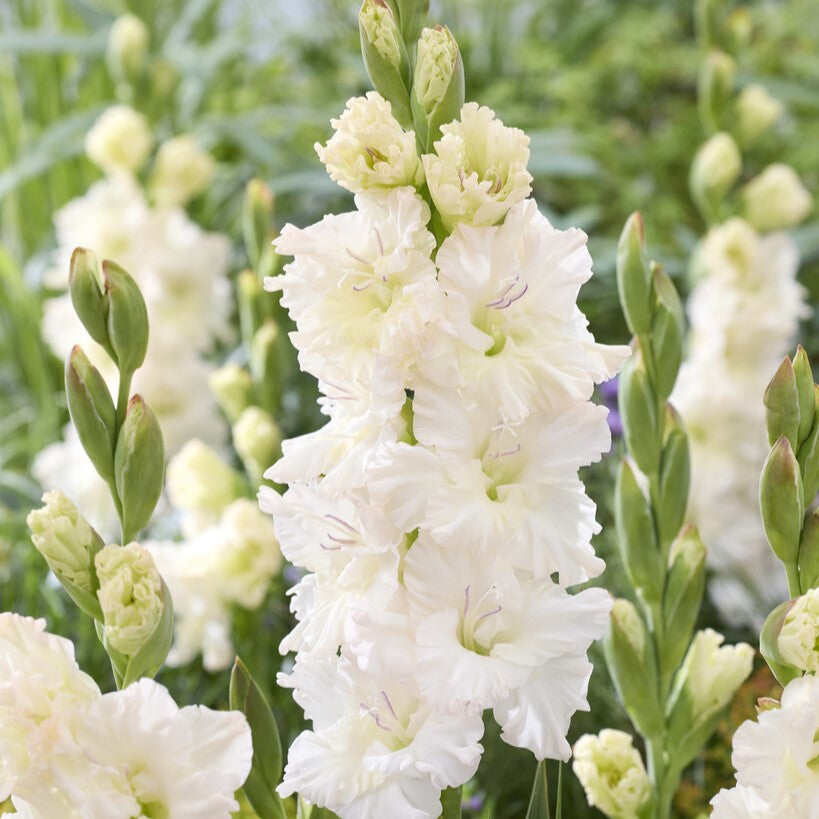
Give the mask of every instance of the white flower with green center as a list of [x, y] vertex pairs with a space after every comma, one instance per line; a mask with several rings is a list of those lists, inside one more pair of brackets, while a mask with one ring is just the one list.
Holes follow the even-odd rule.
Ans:
[[815, 819], [819, 809], [819, 680], [812, 674], [792, 681], [786, 686], [781, 699], [781, 707], [762, 711], [755, 722], [748, 720], [739, 727], [734, 735], [732, 761], [736, 770], [737, 787], [719, 793], [712, 801], [714, 819], [789, 819], [797, 817]]
[[651, 797], [651, 789], [643, 761], [638, 750], [633, 747], [631, 734], [611, 729], [603, 729], [599, 735], [585, 735], [578, 739], [573, 748], [573, 770], [583, 786], [590, 806], [596, 807], [612, 819], [634, 819], [640, 809]]
[[330, 121], [335, 133], [325, 146], [316, 143], [315, 148], [331, 178], [343, 187], [355, 193], [375, 189], [387, 189], [405, 186], [419, 187], [423, 181], [423, 168], [417, 153], [415, 133], [404, 131], [391, 112], [390, 103], [374, 90], [364, 96], [350, 99], [340, 118]]
[[531, 191], [532, 176], [527, 169], [530, 139], [520, 129], [504, 126], [491, 109], [468, 102], [461, 110], [461, 118], [441, 127], [443, 137], [435, 143], [435, 153], [423, 155], [422, 160], [431, 196], [446, 228], [451, 231], [460, 221], [477, 226], [492, 225], [500, 222], [511, 207], [526, 198]]
[[411, 678], [383, 678], [363, 672], [343, 656], [303, 662], [297, 657], [296, 667], [289, 677], [280, 676], [279, 683], [295, 689], [294, 695], [314, 727], [300, 734], [291, 746], [283, 781], [278, 790], [283, 797], [296, 793], [349, 819], [389, 816], [436, 817], [440, 812], [440, 794], [445, 788], [461, 785], [475, 773], [483, 749], [479, 743], [484, 728], [480, 716], [435, 710], [421, 695]]
[[113, 544], [105, 547], [95, 556], [95, 564], [100, 586], [97, 593], [103, 613], [106, 638], [112, 647], [126, 656], [134, 655], [154, 632], [161, 618], [165, 603], [161, 577], [149, 551], [135, 542], [124, 546]]
[[459, 339], [458, 359], [462, 381], [494, 386], [505, 414], [522, 418], [530, 409], [559, 409], [590, 398], [595, 384], [613, 377], [630, 353], [629, 348], [596, 344], [576, 303], [580, 286], [593, 275], [586, 234], [577, 229], [555, 230], [539, 212], [533, 200], [514, 205], [502, 226], [477, 228], [462, 224], [444, 241], [436, 257], [441, 288], [447, 293], [446, 314]]
[[584, 402], [556, 415], [533, 411], [522, 421], [504, 416], [485, 393], [471, 396], [429, 385], [417, 387], [413, 401], [413, 433], [420, 445], [385, 444], [370, 471], [368, 484], [373, 497], [382, 504], [396, 526], [408, 533], [421, 526], [440, 544], [454, 539], [480, 551], [502, 542], [512, 564], [541, 578], [559, 572], [561, 585], [572, 585], [600, 574], [604, 562], [595, 556], [589, 540], [600, 529], [595, 520], [595, 504], [587, 497], [577, 469], [595, 461], [611, 447], [605, 408]]
[[793, 602], [786, 615], [777, 639], [780, 654], [785, 662], [803, 671], [815, 674], [819, 673], [819, 589], [811, 589]]
[[570, 749], [565, 737], [575, 710], [588, 710], [585, 694], [592, 668], [585, 655], [590, 643], [605, 634], [611, 603], [610, 595], [602, 589], [590, 589], [572, 596], [548, 579], [536, 580], [514, 569], [498, 550], [486, 553], [454, 538], [441, 546], [422, 533], [408, 552], [404, 566], [404, 578], [412, 626], [415, 632], [415, 673], [420, 689], [433, 704], [456, 713], [479, 713], [493, 707], [507, 743], [531, 749], [537, 758], [569, 759]]
[[145, 163], [153, 145], [153, 136], [148, 123], [144, 116], [126, 105], [117, 105], [109, 108], [100, 116], [86, 136], [85, 147], [88, 158], [108, 174], [137, 172]]

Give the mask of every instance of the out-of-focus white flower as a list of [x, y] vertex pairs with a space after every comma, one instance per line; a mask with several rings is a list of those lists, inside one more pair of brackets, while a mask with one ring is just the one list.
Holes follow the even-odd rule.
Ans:
[[788, 165], [777, 163], [768, 166], [742, 189], [742, 193], [745, 215], [752, 226], [763, 231], [783, 229], [797, 225], [807, 216], [812, 207], [812, 197], [801, 181], [797, 173]]
[[109, 32], [107, 47], [107, 54], [108, 64], [115, 76], [121, 79], [132, 80], [138, 77], [144, 66], [149, 44], [149, 31], [144, 22], [138, 17], [129, 13], [120, 15], [114, 22]]
[[97, 593], [104, 617], [105, 634], [112, 647], [125, 655], [134, 655], [155, 630], [161, 617], [164, 605], [161, 577], [148, 550], [135, 542], [122, 546], [114, 544], [107, 546], [97, 553], [94, 561], [100, 586]]
[[771, 376], [793, 342], [800, 319], [806, 316], [805, 292], [796, 280], [799, 258], [796, 246], [781, 232], [761, 237], [743, 220], [732, 219], [708, 232], [693, 260], [697, 282], [687, 306], [691, 329], [687, 361], [683, 363], [671, 400], [683, 416], [689, 436], [692, 465], [692, 475], [688, 517], [696, 525], [708, 547], [708, 562], [717, 573], [710, 585], [710, 596], [730, 623], [750, 623], [758, 628], [771, 608], [788, 594], [783, 569], [769, 548], [758, 513], [758, 478], [769, 449], [761, 397]]
[[461, 118], [441, 127], [443, 136], [435, 145], [435, 154], [424, 155], [422, 159], [431, 196], [446, 228], [450, 230], [461, 221], [476, 226], [493, 225], [500, 221], [512, 206], [526, 198], [531, 191], [532, 176], [527, 169], [530, 139], [519, 129], [504, 126], [491, 109], [474, 103], [466, 103], [461, 110]]
[[712, 801], [714, 819], [789, 819], [794, 816], [815, 819], [819, 814], [819, 751], [819, 681], [816, 676], [809, 675], [788, 682], [781, 699], [781, 707], [762, 711], [756, 721], [745, 721], [734, 734], [732, 760], [736, 770], [737, 787], [719, 793]]
[[[278, 678], [280, 683], [294, 688], [297, 701], [304, 707], [307, 718], [313, 721], [313, 729], [300, 734], [290, 748], [284, 779], [278, 790], [283, 797], [296, 792], [317, 804], [326, 806], [347, 819], [394, 815], [399, 816], [436, 817], [440, 811], [440, 792], [447, 787], [461, 785], [475, 773], [482, 750], [479, 741], [483, 732], [481, 716], [434, 710], [411, 683], [398, 679], [383, 679], [362, 672], [345, 657], [299, 663], [291, 676]], [[332, 686], [333, 697], [327, 698], [328, 684]]]
[[158, 149], [154, 162], [149, 183], [149, 188], [158, 206], [163, 207], [171, 207], [183, 205], [206, 189], [212, 179], [215, 169], [215, 162], [209, 153], [201, 148], [195, 139], [190, 135], [180, 135], [163, 142]]
[[650, 797], [651, 789], [643, 761], [638, 750], [633, 747], [631, 735], [618, 730], [603, 729], [598, 736], [586, 734], [578, 739], [573, 748], [573, 770], [584, 788], [589, 806], [596, 807], [612, 819], [633, 819]]
[[126, 105], [116, 105], [107, 109], [95, 123], [86, 136], [85, 149], [89, 159], [107, 173], [125, 172], [129, 173], [138, 171], [145, 163], [153, 145], [153, 136], [148, 123], [144, 116]]
[[370, 189], [387, 189], [402, 186], [420, 186], [423, 180], [423, 169], [417, 153], [415, 134], [404, 130], [392, 114], [390, 103], [373, 90], [364, 96], [350, 99], [340, 118], [330, 121], [335, 133], [324, 147], [318, 142], [315, 147], [320, 159], [324, 163], [331, 178], [343, 187], [355, 193]]
[[751, 84], [744, 87], [737, 98], [737, 109], [740, 133], [750, 140], [754, 139], [766, 131], [780, 119], [784, 112], [784, 106], [762, 86], [758, 84]]
[[785, 662], [803, 671], [815, 674], [819, 673], [819, 612], [819, 589], [811, 589], [793, 602], [786, 615], [777, 640], [779, 651]]

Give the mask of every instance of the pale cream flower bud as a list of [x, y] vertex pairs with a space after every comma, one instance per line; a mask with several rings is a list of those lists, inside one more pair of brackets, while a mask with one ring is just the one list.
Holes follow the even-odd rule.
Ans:
[[427, 112], [431, 111], [443, 97], [448, 88], [459, 53], [457, 44], [448, 28], [441, 26], [434, 28], [424, 28], [419, 38], [414, 83], [418, 100]]
[[781, 657], [788, 664], [808, 673], [819, 674], [819, 589], [811, 589], [804, 595], [796, 599], [784, 618], [784, 622], [778, 636], [778, 646]]
[[243, 411], [232, 430], [234, 447], [248, 469], [254, 476], [259, 477], [275, 461], [281, 442], [281, 434], [277, 424], [270, 414], [256, 406], [250, 406]]
[[720, 203], [739, 177], [742, 167], [741, 155], [734, 139], [727, 132], [719, 132], [713, 136], [700, 148], [695, 157], [691, 168], [690, 183], [692, 194], [699, 203], [706, 202], [712, 205]]
[[792, 227], [798, 224], [805, 218], [812, 208], [812, 197], [803, 185], [797, 173], [788, 165], [777, 163], [767, 167], [743, 188], [742, 194], [746, 218], [757, 230], [770, 231]]
[[446, 228], [451, 231], [461, 221], [478, 227], [499, 223], [511, 207], [530, 194], [532, 177], [526, 168], [529, 158], [529, 137], [519, 129], [504, 126], [491, 109], [468, 103], [463, 106], [460, 119], [442, 126], [443, 137], [435, 145], [436, 154], [426, 154], [422, 159], [431, 195]]
[[110, 29], [107, 46], [107, 58], [109, 67], [114, 77], [121, 80], [134, 80], [141, 74], [144, 68], [149, 42], [149, 32], [147, 27], [141, 19], [132, 14], [126, 13], [117, 18]]
[[611, 616], [628, 640], [637, 655], [641, 657], [645, 646], [645, 627], [634, 605], [628, 600], [621, 598], [616, 598], [613, 604]]
[[104, 546], [100, 537], [80, 513], [76, 506], [60, 491], [52, 491], [44, 494], [42, 498], [44, 506], [29, 513], [27, 522], [34, 545], [43, 556], [54, 574], [62, 581], [66, 581], [81, 590], [91, 594], [93, 588], [92, 565], [94, 555]]
[[154, 163], [150, 180], [150, 188], [157, 204], [162, 207], [182, 206], [206, 189], [211, 181], [215, 168], [215, 163], [211, 155], [201, 148], [191, 135], [182, 135], [168, 140], [159, 147]]
[[395, 68], [399, 67], [401, 63], [401, 34], [389, 6], [382, 0], [370, 0], [362, 5], [359, 17], [360, 26], [369, 44], [373, 46], [384, 60]]
[[751, 84], [744, 87], [737, 100], [737, 111], [740, 134], [747, 140], [754, 140], [774, 125], [784, 115], [784, 107], [781, 102], [769, 94], [765, 88], [758, 84]]
[[231, 422], [235, 422], [250, 402], [252, 391], [252, 379], [250, 374], [247, 370], [235, 363], [230, 362], [212, 372], [208, 378], [208, 383], [222, 410]]
[[596, 807], [612, 819], [634, 819], [639, 809], [650, 799], [650, 783], [639, 751], [632, 746], [632, 736], [619, 730], [605, 729], [598, 735], [584, 735], [575, 743], [573, 767], [574, 772], [584, 788], [589, 805]]
[[724, 707], [751, 672], [754, 650], [749, 644], [741, 643], [731, 646], [723, 646], [724, 637], [711, 628], [697, 632], [690, 646], [680, 671], [680, 678], [690, 697], [694, 719], [712, 714]]
[[108, 174], [120, 171], [135, 173], [144, 165], [153, 145], [153, 137], [147, 121], [143, 115], [125, 105], [117, 105], [109, 108], [102, 114], [88, 133], [85, 142], [85, 148], [88, 158]]
[[391, 112], [390, 103], [374, 90], [365, 96], [350, 99], [340, 118], [330, 121], [335, 133], [324, 147], [318, 142], [315, 147], [320, 160], [324, 163], [331, 178], [343, 187], [355, 193], [370, 189], [386, 189], [401, 186], [419, 186], [423, 180], [423, 171], [416, 150], [415, 134], [411, 131], [404, 131]]
[[100, 585], [97, 593], [103, 613], [106, 638], [115, 650], [127, 656], [133, 655], [144, 645], [154, 632], [161, 618], [164, 606], [162, 581], [149, 550], [134, 542], [124, 546], [113, 544], [105, 547], [95, 556], [95, 564]]
[[169, 462], [166, 472], [166, 487], [172, 503], [177, 508], [188, 511], [203, 511], [217, 515], [242, 493], [242, 477], [223, 460], [219, 454], [200, 440], [194, 439], [186, 443], [180, 451]]

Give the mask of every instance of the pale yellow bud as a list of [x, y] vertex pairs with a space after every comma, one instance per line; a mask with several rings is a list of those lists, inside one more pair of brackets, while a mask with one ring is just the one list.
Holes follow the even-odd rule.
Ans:
[[774, 125], [784, 115], [784, 107], [781, 102], [769, 94], [765, 88], [758, 84], [751, 84], [744, 87], [737, 100], [737, 112], [740, 132], [745, 139], [750, 140], [755, 139]]
[[218, 453], [198, 439], [194, 439], [185, 444], [169, 463], [166, 472], [166, 485], [172, 504], [177, 508], [188, 511], [202, 511], [216, 515], [242, 493], [242, 477], [224, 461]]
[[769, 166], [743, 188], [742, 194], [746, 218], [757, 230], [770, 231], [792, 227], [802, 222], [812, 208], [812, 197], [803, 185], [797, 173], [789, 166], [778, 163]]
[[719, 204], [739, 177], [742, 167], [741, 155], [734, 139], [727, 132], [720, 132], [711, 137], [699, 150], [692, 164], [690, 182], [692, 193], [697, 200]]
[[233, 427], [233, 441], [235, 449], [252, 474], [261, 475], [273, 462], [278, 452], [281, 442], [281, 433], [275, 421], [269, 413], [256, 406], [250, 406], [245, 409]]
[[796, 599], [786, 615], [778, 637], [778, 646], [781, 657], [788, 664], [808, 673], [819, 674], [819, 589], [811, 589], [804, 595]]
[[117, 79], [131, 81], [139, 77], [144, 68], [149, 42], [149, 32], [147, 27], [141, 19], [132, 14], [126, 13], [117, 18], [110, 29], [107, 46], [107, 57], [109, 66], [112, 73]]
[[163, 207], [183, 205], [206, 189], [213, 176], [215, 165], [213, 158], [199, 146], [195, 139], [189, 135], [182, 135], [166, 141], [160, 146], [155, 159], [149, 184], [156, 203]]
[[85, 149], [89, 159], [107, 173], [123, 172], [137, 172], [144, 164], [153, 146], [153, 137], [147, 121], [143, 115], [124, 105], [117, 105], [106, 110], [96, 122], [86, 136]]

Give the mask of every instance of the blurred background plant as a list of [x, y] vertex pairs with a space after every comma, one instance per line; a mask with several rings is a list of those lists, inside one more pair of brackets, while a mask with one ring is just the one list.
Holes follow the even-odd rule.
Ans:
[[[30, 472], [36, 454], [60, 437], [67, 418], [60, 363], [40, 335], [43, 304], [53, 294], [45, 273], [55, 265], [55, 213], [102, 177], [85, 152], [86, 134], [105, 109], [125, 103], [144, 115], [158, 145], [179, 134], [191, 135], [216, 161], [209, 186], [186, 205], [192, 222], [231, 238], [231, 322], [240, 331], [211, 351], [212, 362], [252, 373], [291, 370], [277, 395], [256, 394], [251, 402], [270, 416], [286, 438], [318, 426], [313, 388], [278, 344], [289, 327], [271, 297], [258, 291], [258, 274], [275, 259], [261, 259], [259, 237], [288, 221], [303, 225], [345, 207], [345, 196], [314, 159], [313, 142], [325, 140], [346, 99], [370, 87], [358, 54], [357, 4], [351, 0], [270, 0], [8, 0], [0, 5], [0, 599], [3, 608], [47, 617], [50, 629], [76, 640], [81, 666], [110, 687], [107, 659], [92, 634], [83, 634], [59, 588], [51, 586], [25, 529], [25, 514], [39, 503], [41, 488]], [[558, 226], [577, 225], [588, 231], [597, 274], [580, 295], [598, 340], [622, 343], [628, 337], [617, 302], [614, 269], [616, 239], [629, 212], [642, 211], [655, 255], [684, 295], [692, 288], [686, 271], [704, 224], [688, 190], [688, 168], [704, 137], [697, 101], [697, 78], [706, 50], [696, 37], [692, 4], [667, 0], [432, 0], [432, 17], [443, 20], [457, 36], [467, 71], [466, 97], [494, 107], [507, 124], [524, 128], [532, 139], [531, 170], [542, 209]], [[792, 166], [814, 198], [819, 190], [819, 29], [804, 23], [816, 16], [815, 0], [708, 4], [724, 21], [722, 48], [736, 60], [736, 87], [759, 84], [784, 105], [777, 127], [753, 146], [758, 169], [777, 161]], [[287, 626], [286, 568], [258, 610], [235, 609], [232, 640], [257, 679], [267, 684], [286, 740], [298, 727], [287, 696], [277, 697], [272, 680], [280, 663], [276, 647]], [[491, 808], [496, 818], [524, 815], [534, 764], [487, 736], [489, 761], [471, 796], [475, 816]], [[728, 729], [718, 735], [686, 773], [677, 815], [695, 817], [716, 789], [730, 779]], [[617, 568], [611, 514], [616, 458], [610, 458], [587, 475], [604, 527], [596, 547], [610, 565], [603, 582], [617, 594], [626, 588]], [[197, 661], [161, 676], [180, 702], [225, 703], [227, 674], [205, 672]], [[571, 738], [617, 725], [612, 685], [598, 655], [590, 695], [592, 710], [574, 721]], [[799, 275], [812, 306], [819, 295], [819, 223], [815, 209], [803, 226], [790, 231], [803, 256]], [[253, 240], [243, 243], [249, 229], [243, 189], [250, 178], [260, 178], [276, 196]], [[707, 603], [697, 626], [719, 628], [730, 642], [756, 638], [751, 631], [722, 622], [717, 608]], [[573, 776], [565, 776], [563, 804], [567, 816], [594, 816]], [[799, 335], [812, 359], [819, 355], [819, 334], [813, 312]], [[255, 483], [259, 472], [234, 446], [224, 454]], [[774, 681], [755, 677], [746, 686], [764, 694]], [[746, 713], [726, 717], [738, 724]]]

